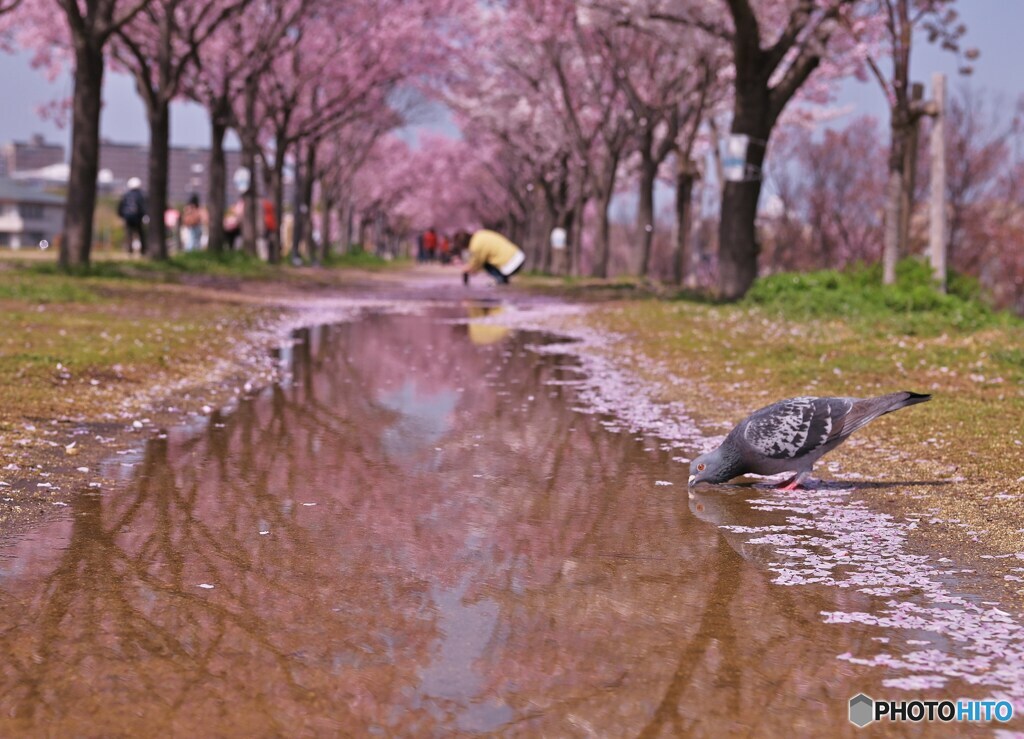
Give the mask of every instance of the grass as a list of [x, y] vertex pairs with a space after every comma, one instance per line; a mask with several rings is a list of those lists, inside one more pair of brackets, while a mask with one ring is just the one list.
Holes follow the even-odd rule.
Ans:
[[[34, 254], [26, 257], [15, 252], [0, 256], [0, 271], [15, 272], [56, 278], [86, 278], [67, 280], [64, 284], [87, 284], [89, 278], [118, 280], [133, 279], [174, 280], [191, 276], [204, 276], [246, 279], [276, 279], [286, 275], [290, 267], [286, 256], [281, 265], [270, 265], [258, 258], [240, 251], [227, 251], [219, 253], [198, 251], [176, 254], [163, 261], [123, 257], [120, 253], [96, 253], [88, 267], [61, 270], [53, 257]], [[404, 266], [409, 263], [406, 259], [386, 260], [370, 252], [355, 251], [351, 253], [330, 255], [323, 266], [332, 269], [358, 269], [371, 271]], [[29, 292], [21, 296], [8, 287], [8, 293], [0, 292], [0, 300], [5, 297], [30, 300], [36, 299]], [[84, 298], [85, 292], [75, 297], [68, 296], [68, 301]], [[36, 290], [40, 285], [33, 285], [25, 289]]]
[[341, 254], [332, 254], [324, 261], [324, 266], [334, 268], [357, 268], [367, 270], [377, 270], [401, 266], [406, 266], [411, 263], [407, 259], [387, 260], [369, 252], [359, 250]]
[[977, 283], [967, 278], [955, 276], [950, 280], [948, 295], [936, 291], [929, 266], [917, 260], [905, 260], [898, 265], [896, 285], [882, 286], [881, 265], [859, 266], [844, 272], [831, 270], [799, 274], [778, 274], [758, 280], [743, 300], [743, 305], [758, 307], [779, 318], [802, 321], [841, 318], [856, 328], [913, 335], [933, 335], [947, 331], [974, 331], [982, 328], [1005, 325], [1011, 317], [991, 310], [982, 299]]
[[[162, 262], [100, 253], [88, 268], [66, 272], [60, 270], [51, 253], [7, 254], [0, 261], [0, 312], [3, 316], [3, 329], [0, 333], [0, 432], [12, 429], [19, 419], [95, 415], [130, 389], [177, 376], [231, 353], [231, 343], [208, 339], [243, 329], [263, 311], [262, 307], [233, 305], [190, 296], [187, 286], [202, 278], [226, 278], [219, 282], [202, 280], [197, 284], [223, 288], [225, 300], [236, 292], [259, 291], [257, 287], [275, 279], [295, 289], [342, 285], [345, 268], [376, 270], [401, 264], [362, 252], [333, 257], [327, 271], [269, 265], [242, 252], [178, 254]], [[184, 283], [184, 291], [167, 283]]]
[[177, 254], [164, 261], [144, 259], [116, 259], [96, 258], [86, 267], [63, 270], [53, 261], [10, 261], [15, 268], [39, 275], [55, 275], [79, 278], [131, 279], [148, 277], [157, 278], [172, 278], [177, 275], [207, 275], [228, 277], [257, 278], [272, 276], [275, 267], [243, 252], [223, 252], [218, 254], [204, 251]]
[[66, 303], [0, 301], [5, 329], [0, 336], [0, 431], [13, 429], [19, 420], [76, 416], [98, 417], [116, 407], [127, 391], [180, 376], [230, 351], [230, 344], [217, 340], [228, 332], [248, 325], [253, 310], [230, 305], [212, 307], [199, 301], [154, 294], [153, 289], [134, 286], [96, 300]]
[[68, 276], [50, 275], [29, 276], [22, 273], [12, 272], [0, 272], [0, 302], [7, 301], [36, 304], [69, 303], [93, 303], [102, 299], [92, 288]]

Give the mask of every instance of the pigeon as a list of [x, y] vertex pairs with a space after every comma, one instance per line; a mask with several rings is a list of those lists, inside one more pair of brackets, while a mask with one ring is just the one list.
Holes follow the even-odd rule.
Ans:
[[717, 449], [694, 459], [690, 466], [689, 486], [701, 483], [723, 483], [744, 474], [772, 475], [785, 472], [796, 472], [795, 476], [778, 487], [790, 491], [801, 485], [818, 459], [838, 446], [852, 433], [882, 415], [931, 399], [930, 395], [905, 391], [871, 398], [825, 397], [800, 397], [782, 400], [755, 412], [736, 426]]

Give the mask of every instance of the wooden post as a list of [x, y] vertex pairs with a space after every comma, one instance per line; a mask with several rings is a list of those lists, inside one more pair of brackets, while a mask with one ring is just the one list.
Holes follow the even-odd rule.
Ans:
[[948, 240], [946, 218], [946, 175], [945, 142], [946, 80], [945, 74], [935, 73], [932, 78], [932, 102], [934, 109], [930, 146], [931, 164], [930, 230], [930, 258], [933, 274], [942, 292], [946, 292], [947, 274], [947, 258]]

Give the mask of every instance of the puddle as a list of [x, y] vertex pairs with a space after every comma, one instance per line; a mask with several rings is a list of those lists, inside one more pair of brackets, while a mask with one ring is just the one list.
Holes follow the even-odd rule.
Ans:
[[[721, 526], [765, 526], [729, 501], [690, 499], [686, 490], [687, 469], [659, 439], [625, 429], [606, 415], [586, 412], [580, 362], [539, 333], [509, 331], [476, 319], [491, 311], [484, 309], [459, 325], [444, 311], [422, 316], [373, 314], [355, 322], [300, 331], [278, 356], [289, 370], [285, 380], [202, 422], [150, 438], [135, 456], [111, 459], [106, 474], [119, 482], [75, 497], [63, 518], [0, 548], [0, 735], [446, 735], [464, 733], [625, 736], [855, 733], [845, 716], [851, 695], [906, 698], [881, 682], [893, 676], [886, 666], [836, 658], [878, 653], [879, 624], [823, 617], [823, 613], [878, 613], [878, 596], [819, 584], [781, 588], [766, 549]], [[918, 650], [905, 637], [929, 638], [892, 629], [886, 652], [899, 660]], [[985, 689], [952, 683], [930, 697], [985, 697]], [[957, 731], [991, 732], [991, 727], [956, 725]]]

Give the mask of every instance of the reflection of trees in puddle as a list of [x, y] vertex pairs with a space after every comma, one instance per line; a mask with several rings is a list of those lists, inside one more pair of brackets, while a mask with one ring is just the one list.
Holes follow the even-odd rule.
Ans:
[[[295, 347], [292, 383], [267, 390], [194, 434], [176, 433], [148, 443], [132, 483], [119, 490], [77, 498], [71, 521], [53, 530], [67, 541], [59, 553], [44, 539], [36, 568], [0, 580], [0, 642], [8, 658], [1, 667], [0, 732], [232, 734], [382, 732], [420, 735], [510, 727], [562, 735], [597, 731], [675, 733], [711, 726], [837, 725], [850, 695], [869, 686], [863, 673], [835, 662], [834, 655], [861, 645], [862, 629], [821, 625], [819, 611], [836, 607], [835, 596], [770, 586], [762, 570], [736, 556], [717, 531], [691, 518], [680, 495], [652, 485], [669, 463], [623, 434], [608, 434], [597, 417], [571, 413], [562, 381], [577, 376], [554, 356], [528, 353], [529, 336], [476, 348], [465, 328], [420, 319], [373, 316], [356, 324], [307, 332]], [[760, 710], [770, 697], [783, 711], [773, 724]]]

